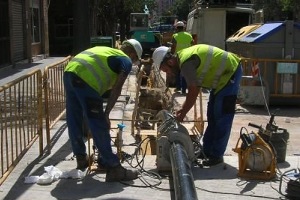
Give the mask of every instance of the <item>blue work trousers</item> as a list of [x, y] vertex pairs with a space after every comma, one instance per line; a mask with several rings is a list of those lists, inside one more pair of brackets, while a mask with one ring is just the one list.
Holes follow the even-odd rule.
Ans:
[[180, 74], [182, 73], [178, 73], [176, 76], [176, 89], [181, 90], [182, 93], [186, 93], [187, 85], [185, 78]]
[[203, 150], [205, 154], [208, 158], [220, 158], [224, 155], [228, 142], [230, 135], [231, 130], [234, 117], [237, 95], [239, 90], [239, 86], [242, 75], [242, 68], [240, 65], [225, 87], [221, 89], [218, 93], [214, 94], [215, 90], [211, 90], [207, 107], [207, 118], [208, 124], [203, 137]]
[[68, 127], [69, 135], [73, 152], [76, 155], [86, 155], [86, 149], [84, 137], [84, 132], [83, 123], [87, 123], [87, 125], [91, 133], [96, 147], [101, 155], [101, 161], [99, 161], [103, 166], [108, 167], [116, 166], [120, 163], [119, 159], [116, 154], [112, 150], [110, 132], [110, 128], [105, 118], [103, 107], [103, 98], [92, 88], [81, 79], [74, 74], [69, 72], [64, 72], [64, 83], [66, 94], [66, 118]]

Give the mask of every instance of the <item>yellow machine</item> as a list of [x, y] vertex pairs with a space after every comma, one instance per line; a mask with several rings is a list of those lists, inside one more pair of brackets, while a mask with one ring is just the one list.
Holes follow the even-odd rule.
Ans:
[[249, 125], [254, 127], [259, 128], [259, 132], [243, 133], [243, 127], [240, 132], [240, 137], [237, 142], [236, 147], [232, 150], [238, 154], [239, 162], [239, 167], [238, 176], [248, 179], [269, 180], [275, 177], [276, 171], [275, 172], [277, 162], [274, 150], [270, 144], [262, 137], [267, 136], [267, 134], [271, 133], [270, 128], [274, 128], [274, 126], [270, 126], [270, 122], [267, 126], [266, 132], [261, 126], [254, 125], [256, 124], [249, 123]]

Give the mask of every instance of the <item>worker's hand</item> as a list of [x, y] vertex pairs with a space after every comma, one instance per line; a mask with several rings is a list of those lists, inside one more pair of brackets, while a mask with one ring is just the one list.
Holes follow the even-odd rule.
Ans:
[[176, 110], [175, 117], [178, 122], [182, 122], [186, 115], [186, 113], [181, 109], [177, 111]]

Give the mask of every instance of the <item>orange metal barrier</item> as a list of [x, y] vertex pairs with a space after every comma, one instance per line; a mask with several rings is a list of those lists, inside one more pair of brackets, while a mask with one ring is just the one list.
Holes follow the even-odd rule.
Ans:
[[[268, 94], [270, 98], [270, 104], [274, 103], [285, 104], [293, 103], [297, 104], [300, 97], [300, 89], [299, 85], [300, 79], [299, 71], [298, 67], [299, 67], [300, 60], [276, 59], [262, 59], [242, 58], [243, 71], [243, 75], [255, 78], [256, 76], [256, 82], [262, 80], [267, 88]], [[241, 85], [247, 85], [246, 81], [243, 79]]]
[[31, 146], [35, 142], [37, 138], [40, 138], [39, 142], [40, 148], [40, 154], [42, 153], [43, 133], [42, 98], [42, 74], [40, 70], [36, 70], [13, 81], [1, 87], [0, 88], [0, 108], [1, 112], [0, 117], [1, 137], [0, 142], [0, 149], [1, 153], [0, 162], [1, 163], [0, 168], [1, 172], [0, 185], [7, 177], [23, 156]]
[[52, 65], [46, 67], [44, 72], [43, 79], [44, 96], [48, 98], [44, 98], [45, 106], [45, 112], [46, 128], [46, 132], [47, 146], [50, 154], [51, 149], [50, 144], [51, 137], [50, 134], [50, 130], [55, 124], [65, 113], [65, 93], [63, 81], [63, 75], [64, 69], [72, 57], [70, 55], [63, 60], [59, 62]]
[[[44, 138], [46, 136], [46, 144], [50, 154], [50, 130], [53, 126], [63, 115], [65, 111], [65, 95], [63, 81], [63, 72], [65, 67], [71, 59], [71, 55], [62, 60], [62, 61], [46, 67], [43, 76], [41, 70], [36, 70], [13, 81], [3, 86], [0, 86], [0, 108], [1, 112], [0, 117], [1, 136], [0, 141], [0, 164], [1, 162], [0, 169], [1, 173], [0, 186], [34, 142], [39, 138], [39, 154], [42, 155], [45, 149]], [[46, 133], [44, 137], [44, 130], [43, 121], [45, 118]]]

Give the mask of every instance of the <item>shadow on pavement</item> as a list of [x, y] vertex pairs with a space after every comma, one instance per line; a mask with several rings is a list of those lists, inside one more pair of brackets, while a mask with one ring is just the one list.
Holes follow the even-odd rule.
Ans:
[[266, 107], [262, 106], [257, 106], [243, 105], [239, 105], [237, 109], [236, 108], [236, 113], [245, 114], [258, 115], [262, 115], [269, 116], [269, 114], [274, 114], [276, 119], [276, 116], [291, 117], [300, 117], [300, 107], [298, 106], [271, 106], [267, 109]]
[[222, 163], [215, 166], [213, 166], [209, 168], [201, 168], [197, 166], [194, 166], [192, 170], [193, 170], [194, 181], [195, 180], [204, 180], [217, 179], [215, 180], [222, 179], [222, 180], [229, 179], [236, 179], [238, 171], [236, 168], [226, 163]]
[[26, 64], [18, 65], [14, 68], [8, 68], [4, 70], [5, 69], [2, 69], [0, 75], [0, 79], [2, 79], [21, 72], [27, 69], [31, 69], [31, 68], [40, 64], [41, 63], [28, 63]]
[[[39, 176], [43, 174], [44, 172], [44, 167], [47, 166], [53, 165], [53, 166], [57, 165], [60, 161], [62, 161], [69, 155], [70, 155], [71, 148], [69, 142], [65, 142], [54, 154], [45, 154], [40, 157], [37, 158], [28, 164], [26, 168], [24, 169], [23, 170], [15, 184], [15, 185], [12, 186], [10, 191], [9, 191], [4, 199], [10, 200], [13, 199], [19, 199], [27, 190], [31, 190], [29, 189], [35, 185], [33, 184], [26, 184], [24, 183], [25, 177], [30, 176]], [[51, 143], [53, 145], [57, 142], [60, 137], [64, 132], [67, 127], [66, 124], [63, 124], [54, 135], [52, 138]], [[31, 152], [27, 152], [27, 154], [29, 153]]]
[[[104, 181], [106, 180], [100, 181], [95, 179], [93, 174], [89, 174], [81, 180], [71, 179], [61, 179], [57, 181], [59, 181], [55, 188], [51, 191], [51, 196], [55, 197], [57, 199], [68, 199], [73, 200], [89, 198], [96, 198], [105, 195], [105, 194], [118, 193], [122, 192], [124, 187], [126, 187], [127, 186], [120, 183], [108, 183]], [[103, 199], [105, 198], [100, 198]]]

